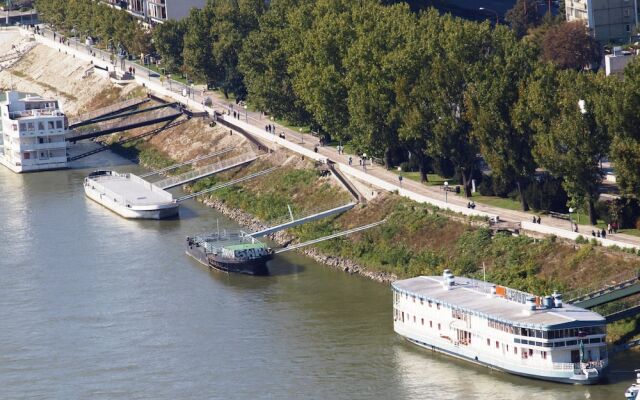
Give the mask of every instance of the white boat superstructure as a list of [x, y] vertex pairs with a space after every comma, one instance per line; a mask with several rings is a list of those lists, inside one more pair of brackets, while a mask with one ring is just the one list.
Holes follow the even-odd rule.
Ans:
[[454, 277], [448, 269], [442, 276], [424, 276], [397, 281], [392, 284], [394, 309], [394, 331], [414, 344], [496, 369], [523, 376], [566, 383], [589, 384], [597, 383], [601, 379], [608, 364], [606, 341], [606, 320], [597, 313], [570, 305], [563, 305], [561, 295], [539, 297], [512, 289], [473, 279]]
[[625, 394], [625, 398], [628, 400], [640, 400], [640, 371], [638, 368], [636, 371], [635, 369], [636, 377], [636, 383], [632, 384], [626, 391]]
[[0, 103], [0, 163], [17, 173], [44, 170], [67, 168], [67, 157], [65, 136], [67, 131], [67, 119], [57, 100], [44, 98], [36, 96], [27, 96], [15, 91], [7, 91], [5, 95], [5, 100]]
[[172, 217], [178, 214], [179, 204], [170, 193], [155, 185], [131, 173], [120, 173], [113, 171], [97, 171], [90, 174], [84, 181], [85, 194], [90, 198], [125, 218], [136, 219], [160, 219]]

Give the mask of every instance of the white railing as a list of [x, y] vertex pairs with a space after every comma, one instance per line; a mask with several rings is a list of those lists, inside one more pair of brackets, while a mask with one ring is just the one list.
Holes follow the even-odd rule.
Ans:
[[255, 160], [258, 156], [252, 152], [245, 153], [238, 156], [223, 160], [217, 163], [202, 167], [186, 173], [174, 176], [153, 183], [158, 187], [166, 189], [173, 187], [223, 171], [243, 164]]
[[42, 143], [20, 143], [13, 147], [16, 147], [21, 151], [27, 151], [48, 150], [57, 150], [66, 148], [66, 144], [65, 140], [60, 142]]
[[9, 118], [12, 119], [29, 117], [46, 116], [65, 116], [60, 110], [56, 109], [48, 109], [35, 109], [31, 110], [17, 111], [9, 112]]
[[608, 360], [604, 359], [606, 360], [601, 360], [584, 363], [559, 363], [553, 362], [553, 370], [560, 370], [564, 371], [569, 370], [580, 371], [584, 369], [592, 368], [601, 369], [605, 368], [608, 364]]

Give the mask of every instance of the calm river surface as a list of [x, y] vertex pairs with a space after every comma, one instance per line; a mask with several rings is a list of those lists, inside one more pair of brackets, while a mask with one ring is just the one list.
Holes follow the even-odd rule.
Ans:
[[610, 384], [591, 387], [570, 386], [529, 380], [491, 371], [418, 349], [398, 338], [392, 331], [391, 295], [387, 286], [333, 271], [295, 254], [276, 258], [270, 265], [273, 277], [252, 277], [212, 272], [184, 255], [184, 237], [212, 229], [218, 217], [221, 226], [236, 227], [233, 222], [191, 200], [183, 205], [178, 221], [126, 221], [83, 196], [82, 180], [93, 168], [110, 164], [121, 170], [137, 171], [139, 167], [110, 154], [104, 153], [72, 170], [17, 175], [0, 166], [0, 399], [495, 399], [620, 399], [634, 377], [628, 371], [640, 366], [640, 357], [613, 360], [613, 375]]

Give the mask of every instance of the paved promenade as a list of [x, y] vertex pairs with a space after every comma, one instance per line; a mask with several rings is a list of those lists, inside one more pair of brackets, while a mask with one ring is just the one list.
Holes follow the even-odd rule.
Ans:
[[[223, 97], [219, 92], [207, 91], [183, 84], [173, 80], [162, 78], [156, 73], [134, 62], [128, 61], [119, 61], [114, 64], [111, 54], [72, 40], [65, 43], [53, 39], [53, 33], [45, 30], [45, 35], [35, 35], [36, 41], [51, 47], [58, 48], [96, 65], [123, 69], [136, 68], [135, 80], [157, 94], [171, 97], [196, 110], [225, 112], [224, 119], [235, 124], [264, 142], [269, 141], [318, 160], [330, 159], [335, 162], [343, 173], [376, 187], [392, 191], [396, 190], [402, 195], [418, 201], [428, 203], [463, 214], [485, 216], [492, 219], [498, 216], [500, 221], [521, 223], [523, 229], [539, 233], [553, 235], [573, 240], [580, 235], [590, 239], [593, 227], [589, 225], [579, 225], [577, 233], [571, 231], [569, 221], [542, 216], [540, 225], [531, 223], [534, 214], [500, 208], [477, 203], [475, 210], [467, 209], [468, 199], [450, 192], [445, 198], [445, 193], [440, 187], [424, 185], [412, 180], [404, 179], [401, 188], [398, 175], [380, 166], [367, 164], [365, 169], [358, 165], [358, 155], [338, 154], [336, 147], [320, 146], [318, 138], [280, 125], [258, 112], [250, 111]], [[595, 238], [603, 245], [640, 249], [640, 237], [622, 234], [612, 234], [605, 239]], [[267, 133], [264, 127], [269, 124], [275, 126], [275, 134]], [[203, 105], [205, 99], [209, 99], [213, 102], [210, 108]], [[353, 165], [349, 167], [348, 156], [352, 157]], [[33, 32], [22, 29], [22, 34], [32, 34]], [[280, 133], [284, 133], [284, 138], [278, 137]], [[318, 152], [313, 151], [317, 146]]]

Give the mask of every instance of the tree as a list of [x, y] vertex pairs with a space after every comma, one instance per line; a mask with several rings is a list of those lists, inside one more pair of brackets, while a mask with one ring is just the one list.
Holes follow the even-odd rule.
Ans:
[[179, 21], [169, 20], [155, 27], [152, 34], [154, 44], [157, 51], [161, 57], [163, 63], [168, 70], [174, 72], [178, 71], [182, 66], [183, 62], [184, 38], [186, 31], [186, 20]]
[[265, 12], [265, 0], [209, 0], [205, 7], [210, 15], [209, 38], [213, 60], [216, 66], [216, 73], [213, 82], [221, 88], [226, 98], [231, 91], [238, 100], [246, 97], [246, 89], [243, 82], [243, 76], [238, 67], [239, 55], [246, 37], [259, 26], [259, 17]]
[[539, 4], [539, 0], [517, 0], [516, 4], [506, 13], [505, 18], [518, 38], [521, 38], [526, 35], [528, 30], [539, 25], [542, 21], [542, 16], [538, 10]]
[[311, 117], [293, 87], [293, 78], [289, 70], [289, 64], [292, 56], [300, 51], [302, 44], [296, 39], [300, 37], [300, 26], [295, 23], [298, 10], [307, 10], [312, 2], [308, 0], [273, 0], [267, 12], [260, 17], [259, 28], [251, 32], [245, 40], [239, 59], [239, 68], [244, 77], [244, 83], [247, 89], [249, 99], [253, 105], [262, 110], [268, 112], [277, 118], [283, 118], [295, 124], [309, 124]]
[[348, 94], [345, 79], [347, 72], [343, 60], [355, 37], [352, 15], [353, 3], [349, 0], [317, 0], [312, 8], [305, 13], [296, 12], [294, 16], [297, 20], [295, 23], [308, 28], [299, 31], [300, 35], [293, 43], [301, 43], [300, 51], [290, 57], [289, 72], [293, 78], [293, 86], [296, 93], [321, 129], [344, 142], [349, 139], [349, 116], [347, 100]]
[[599, 66], [602, 57], [600, 45], [590, 33], [588, 27], [581, 21], [572, 21], [553, 26], [546, 32], [542, 40], [542, 58], [544, 61], [551, 62], [560, 68], [567, 69], [581, 70], [581, 69]]
[[218, 76], [218, 68], [213, 59], [212, 50], [210, 43], [210, 33], [212, 18], [210, 6], [199, 9], [194, 7], [190, 10], [190, 14], [186, 20], [186, 28], [184, 36], [183, 49], [183, 71], [193, 78], [205, 79], [207, 83], [214, 82]]
[[427, 143], [427, 153], [433, 157], [442, 157], [451, 161], [462, 182], [466, 196], [471, 197], [471, 178], [477, 167], [478, 146], [472, 134], [472, 126], [466, 118], [467, 108], [465, 101], [466, 92], [474, 81], [480, 76], [479, 72], [491, 52], [491, 25], [487, 22], [480, 24], [447, 16], [440, 17], [432, 12], [423, 15], [421, 22], [427, 26], [418, 28], [424, 33], [423, 44], [431, 59], [428, 74], [421, 83], [424, 91], [417, 101], [426, 108], [428, 130], [432, 136]]
[[521, 111], [517, 109], [518, 101], [533, 67], [534, 51], [531, 47], [521, 42], [509, 31], [498, 26], [492, 33], [493, 44], [485, 64], [480, 68], [479, 77], [471, 84], [466, 96], [467, 111], [466, 116], [472, 126], [472, 135], [478, 142], [482, 156], [491, 169], [492, 173], [507, 182], [516, 182], [522, 210], [526, 212], [529, 208], [524, 192], [529, 179], [535, 171], [536, 165], [532, 154], [533, 142], [533, 133], [528, 126], [518, 123], [518, 118], [522, 118]]
[[622, 193], [635, 196], [640, 195], [640, 76], [640, 59], [636, 59], [626, 67], [624, 74], [624, 83], [619, 83], [615, 78], [616, 90], [615, 97], [608, 102], [612, 108], [609, 114], [608, 122], [610, 131], [614, 133], [611, 149], [611, 156], [614, 163], [616, 175], [616, 181]]
[[601, 76], [568, 70], [558, 72], [553, 76], [538, 80], [528, 87], [528, 101], [532, 111], [538, 116], [532, 124], [536, 128], [534, 154], [539, 164], [556, 176], [562, 177], [563, 185], [569, 196], [577, 205], [585, 203], [591, 224], [596, 224], [595, 204], [599, 196], [599, 187], [602, 181], [602, 175], [599, 164], [602, 157], [608, 153], [610, 139], [605, 122], [605, 108], [607, 85]]
[[386, 168], [391, 168], [391, 151], [398, 147], [399, 111], [397, 105], [395, 88], [397, 80], [404, 75], [409, 66], [407, 60], [411, 58], [408, 44], [416, 40], [416, 17], [406, 4], [387, 6], [376, 5], [371, 2], [364, 2], [353, 7], [353, 24], [355, 28], [355, 40], [349, 48], [344, 61], [347, 73], [345, 83], [348, 93], [347, 101], [350, 118], [349, 129], [357, 148], [361, 149], [374, 156], [384, 156]]

